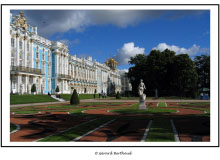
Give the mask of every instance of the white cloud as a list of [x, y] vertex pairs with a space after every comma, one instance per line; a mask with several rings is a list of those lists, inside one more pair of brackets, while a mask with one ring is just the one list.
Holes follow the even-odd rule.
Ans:
[[71, 40], [65, 39], [61, 39], [63, 40], [57, 40], [60, 42], [68, 46], [72, 46], [80, 43], [80, 40], [78, 39]]
[[165, 43], [159, 43], [156, 48], [155, 46], [153, 49], [163, 51], [166, 49], [172, 50], [173, 51], [177, 53], [178, 54], [187, 54], [191, 56], [195, 55], [200, 52], [200, 46], [199, 46], [195, 44], [190, 48], [186, 49], [187, 48], [180, 48], [179, 46], [173, 45], [169, 45]]
[[119, 69], [119, 72], [123, 72], [121, 73], [126, 72], [127, 74], [128, 70], [129, 69]]
[[144, 54], [145, 52], [145, 48], [135, 47], [134, 42], [129, 42], [131, 43], [126, 43], [121, 47], [123, 48], [118, 49], [116, 54], [114, 58], [118, 61], [118, 65], [121, 65], [128, 64], [128, 62], [130, 59], [130, 57], [132, 57], [138, 54]]

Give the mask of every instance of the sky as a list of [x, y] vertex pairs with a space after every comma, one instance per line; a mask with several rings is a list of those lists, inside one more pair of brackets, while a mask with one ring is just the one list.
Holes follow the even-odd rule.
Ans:
[[[114, 58], [118, 61], [118, 68], [122, 70], [126, 70], [130, 67], [129, 63], [130, 57], [134, 56], [137, 54], [149, 54], [150, 50], [157, 49], [162, 51], [167, 48], [176, 52], [176, 54], [188, 54], [192, 59], [196, 56], [203, 54], [210, 55], [210, 10], [22, 10], [29, 24], [38, 27], [38, 34], [53, 41], [59, 41], [67, 45], [71, 55], [76, 55], [79, 57], [86, 57], [90, 56], [97, 61], [103, 63], [112, 56]], [[19, 10], [11, 10], [11, 14], [15, 15], [19, 14]]]

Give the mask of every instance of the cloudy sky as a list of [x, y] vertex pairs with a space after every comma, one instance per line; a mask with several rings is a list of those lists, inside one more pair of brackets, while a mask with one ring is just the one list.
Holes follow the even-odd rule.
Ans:
[[[70, 54], [74, 55], [75, 54], [81, 57], [91, 56], [98, 61], [103, 63], [108, 58], [112, 55], [119, 63], [119, 69], [126, 69], [129, 67], [128, 62], [131, 56], [135, 56], [137, 54], [148, 54], [153, 49], [157, 49], [162, 51], [167, 48], [174, 51], [178, 54], [188, 54], [192, 57], [203, 54], [209, 54], [210, 42], [210, 12], [207, 10], [23, 10], [27, 19], [29, 24], [38, 27], [38, 33], [42, 36], [54, 41], [61, 41], [69, 46]], [[11, 12], [14, 16], [20, 12], [17, 10], [11, 10]]]

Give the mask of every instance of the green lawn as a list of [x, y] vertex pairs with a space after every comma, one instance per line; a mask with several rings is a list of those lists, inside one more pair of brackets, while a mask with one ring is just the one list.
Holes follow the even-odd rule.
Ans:
[[[84, 103], [87, 104], [89, 106], [94, 106], [90, 108], [84, 107], [80, 107], [76, 105], [58, 105], [42, 107], [34, 106], [30, 106], [11, 108], [10, 112], [14, 112], [16, 114], [35, 114], [39, 112], [40, 111], [57, 112], [68, 112], [72, 114], [76, 113], [80, 113], [81, 115], [81, 111], [86, 110], [96, 109], [100, 109], [100, 107], [96, 107], [99, 105], [101, 105], [105, 104], [106, 106], [101, 108], [109, 108], [118, 107], [117, 105], [119, 104], [123, 104], [120, 102], [113, 102], [109, 103], [99, 102], [94, 102], [96, 103], [90, 102], [92, 103]], [[131, 106], [125, 106], [127, 107], [131, 107], [134, 105], [129, 105]]]
[[49, 102], [53, 102], [58, 101], [54, 99], [47, 95], [10, 95], [10, 104], [23, 104], [34, 103]]
[[173, 131], [171, 127], [171, 124], [169, 119], [159, 118], [161, 119], [153, 119], [153, 121], [149, 132], [146, 138], [146, 141], [149, 142], [171, 142], [175, 141]]
[[145, 110], [140, 110], [133, 107], [134, 108], [122, 109], [118, 109], [110, 110], [110, 112], [114, 112], [124, 114], [157, 114], [168, 113], [172, 113], [177, 111], [173, 109], [169, 109], [155, 108], [149, 108]]
[[[79, 98], [82, 99], [94, 99], [93, 94], [79, 94]], [[65, 99], [65, 100], [69, 101], [72, 95], [70, 94], [61, 94], [61, 98]], [[96, 100], [98, 98], [98, 94], [96, 94]]]
[[166, 107], [166, 103], [164, 102], [158, 102], [158, 107]]
[[16, 129], [16, 125], [15, 125], [11, 123], [10, 124], [10, 132], [14, 131]]
[[35, 114], [39, 112], [38, 110], [11, 110], [11, 112], [14, 112], [16, 114]]
[[169, 97], [164, 97], [164, 99], [175, 99], [188, 100], [194, 100], [199, 98], [195, 98], [185, 97], [171, 96]]
[[104, 118], [97, 119], [93, 121], [88, 122], [78, 126], [71, 128], [71, 129], [61, 133], [58, 133], [54, 135], [50, 136], [40, 140], [39, 142], [67, 142], [72, 140], [92, 130], [107, 122], [111, 120], [112, 119], [108, 117], [104, 117]]
[[210, 102], [181, 102], [177, 104], [181, 105], [194, 106], [205, 106], [210, 105]]

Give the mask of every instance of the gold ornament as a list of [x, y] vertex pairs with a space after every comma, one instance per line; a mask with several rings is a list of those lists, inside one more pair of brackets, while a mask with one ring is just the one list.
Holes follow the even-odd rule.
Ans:
[[20, 13], [20, 17], [16, 20], [14, 21], [14, 25], [17, 26], [21, 27], [26, 30], [27, 30], [28, 27], [26, 19], [24, 16], [24, 12], [21, 11]]

